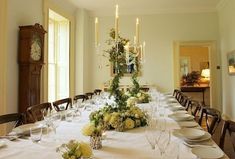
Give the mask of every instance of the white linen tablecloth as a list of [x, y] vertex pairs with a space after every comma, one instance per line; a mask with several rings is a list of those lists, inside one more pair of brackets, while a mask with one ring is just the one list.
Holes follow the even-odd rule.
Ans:
[[[34, 143], [29, 139], [20, 139], [17, 141], [11, 141], [5, 140], [7, 145], [6, 147], [0, 149], [0, 159], [60, 159], [62, 158], [60, 154], [56, 152], [56, 148], [63, 143], [67, 142], [72, 139], [86, 141], [84, 142], [89, 142], [89, 137], [81, 135], [81, 131], [82, 127], [88, 122], [89, 112], [85, 111], [82, 116], [81, 120], [74, 122], [70, 122], [62, 121], [57, 129], [57, 134], [55, 138], [53, 137], [53, 133], [43, 136], [42, 141], [38, 143]], [[144, 128], [136, 128], [125, 132], [107, 131], [107, 138], [101, 142], [103, 146], [101, 149], [93, 151], [94, 155], [94, 159], [156, 159], [160, 158], [160, 154], [158, 148], [152, 150], [150, 146], [145, 137]], [[178, 144], [179, 146], [180, 159], [195, 159], [197, 158], [193, 153], [192, 155], [191, 149], [183, 145], [182, 141], [173, 136], [172, 137], [172, 141]], [[167, 118], [167, 127], [170, 127], [171, 129], [175, 129], [179, 128], [178, 124], [170, 118]], [[172, 155], [174, 153], [174, 148], [172, 148], [171, 152], [167, 152], [168, 155]], [[141, 107], [145, 107], [142, 104]], [[171, 158], [170, 156], [166, 158]]]

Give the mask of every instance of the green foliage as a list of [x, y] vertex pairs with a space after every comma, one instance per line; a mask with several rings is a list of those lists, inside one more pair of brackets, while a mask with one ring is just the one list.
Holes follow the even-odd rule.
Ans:
[[116, 73], [112, 81], [111, 85], [109, 89], [110, 95], [112, 95], [115, 97], [115, 101], [119, 107], [125, 109], [126, 103], [126, 101], [128, 98], [119, 88], [120, 79], [123, 77], [126, 70], [127, 69], [126, 64], [125, 50], [124, 47], [129, 41], [130, 40], [118, 36], [118, 40], [117, 43], [113, 44], [114, 42], [115, 33], [114, 29], [111, 29], [110, 34], [110, 39], [106, 42], [113, 47], [110, 49], [106, 51], [109, 55], [110, 59], [108, 60], [112, 63], [116, 70]]

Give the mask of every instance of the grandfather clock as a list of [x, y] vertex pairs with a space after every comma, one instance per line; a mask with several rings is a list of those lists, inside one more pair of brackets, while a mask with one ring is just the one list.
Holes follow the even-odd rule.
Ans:
[[41, 69], [44, 63], [44, 36], [46, 32], [43, 28], [42, 25], [36, 23], [35, 25], [22, 26], [18, 27], [20, 28], [19, 35], [19, 49], [18, 53], [19, 73], [19, 90], [18, 95], [19, 112], [25, 112], [29, 106], [37, 104], [41, 103], [40, 102], [40, 97]]

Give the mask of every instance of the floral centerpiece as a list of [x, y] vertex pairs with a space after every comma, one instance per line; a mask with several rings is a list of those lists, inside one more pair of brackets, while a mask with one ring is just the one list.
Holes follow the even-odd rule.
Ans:
[[62, 144], [61, 146], [56, 149], [56, 151], [61, 153], [63, 158], [64, 159], [81, 159], [83, 157], [88, 158], [93, 156], [92, 150], [90, 146], [89, 145], [89, 144], [82, 142], [80, 142], [75, 140], [71, 140], [66, 144]]
[[102, 134], [103, 128], [102, 124], [96, 124], [95, 122], [91, 122], [89, 123], [83, 127], [82, 131], [83, 135], [88, 136], [90, 136], [90, 146], [94, 149], [98, 149], [102, 148]]
[[[111, 82], [109, 90], [110, 93], [110, 97], [114, 97], [115, 103], [111, 105], [107, 105], [100, 109], [91, 113], [89, 117], [90, 122], [95, 125], [86, 127], [83, 130], [83, 134], [90, 136], [95, 132], [93, 127], [101, 127], [107, 130], [114, 129], [117, 131], [123, 131], [142, 126], [145, 126], [147, 123], [147, 116], [140, 108], [136, 106], [136, 102], [137, 96], [134, 98], [127, 95], [119, 88], [120, 79], [123, 77], [127, 69], [126, 58], [126, 53], [125, 46], [130, 40], [123, 38], [118, 35], [118, 40], [115, 40], [115, 32], [112, 28], [110, 34], [110, 38], [107, 42], [112, 47], [106, 51], [109, 55], [109, 59], [110, 63], [112, 63], [115, 68], [115, 75]], [[136, 78], [138, 74], [138, 68], [139, 63], [137, 62], [135, 64], [135, 70], [132, 78], [136, 80], [134, 82], [135, 88], [136, 96], [140, 89], [136, 87], [139, 86], [138, 82]], [[133, 48], [130, 52], [135, 50]], [[132, 57], [137, 59], [138, 57]], [[134, 60], [135, 62], [139, 60]]]
[[90, 116], [90, 120], [99, 125], [103, 125], [107, 130], [114, 129], [117, 131], [123, 131], [131, 129], [136, 127], [145, 126], [147, 123], [147, 117], [146, 115], [139, 107], [135, 106], [135, 103], [128, 100], [129, 102], [127, 105], [126, 109], [120, 109], [117, 107], [108, 105], [97, 111], [91, 113]]

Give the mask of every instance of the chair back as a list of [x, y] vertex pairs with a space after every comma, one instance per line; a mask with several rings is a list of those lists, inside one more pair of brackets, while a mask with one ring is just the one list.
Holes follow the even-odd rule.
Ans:
[[64, 98], [66, 99], [61, 99], [53, 102], [53, 105], [56, 111], [59, 111], [66, 110], [69, 108], [67, 107], [72, 107], [72, 99], [70, 98]]
[[84, 94], [89, 98], [87, 99], [92, 99], [92, 98], [94, 94], [93, 92], [89, 92]]
[[189, 105], [189, 110], [192, 116], [193, 115], [196, 119], [198, 112], [199, 114], [200, 108], [201, 110], [201, 105], [198, 101], [194, 100], [190, 100], [191, 102], [190, 107]]
[[199, 119], [199, 123], [201, 126], [202, 122], [202, 121], [205, 115], [206, 125], [207, 129], [210, 134], [211, 134], [212, 136], [215, 131], [217, 127], [221, 120], [221, 115], [220, 111], [217, 110], [213, 108], [206, 107], [202, 107], [201, 115]]
[[94, 92], [95, 95], [100, 95], [102, 91], [101, 89], [95, 89]]
[[139, 89], [145, 92], [148, 92], [149, 90], [149, 88], [147, 87], [142, 87]]
[[83, 94], [74, 96], [74, 100], [73, 98], [74, 103], [76, 103], [80, 100], [83, 102], [89, 98], [85, 95], [81, 95]]
[[46, 110], [52, 110], [52, 108], [51, 103], [45, 102], [47, 103], [43, 103], [41, 104], [35, 105], [28, 107], [27, 112], [27, 113], [29, 116], [32, 122], [36, 122], [42, 120], [43, 120], [43, 112], [41, 111]]
[[235, 152], [235, 123], [234, 121], [226, 120], [225, 120], [223, 125], [220, 138], [220, 142], [219, 145], [222, 150], [224, 150], [224, 145], [226, 133], [228, 130], [231, 140], [228, 140], [232, 142], [233, 148]]
[[20, 125], [24, 124], [25, 118], [24, 114], [20, 113], [11, 113], [13, 114], [9, 114], [1, 115], [0, 118], [0, 124], [10, 123], [11, 122], [15, 122], [14, 127], [16, 127]]

